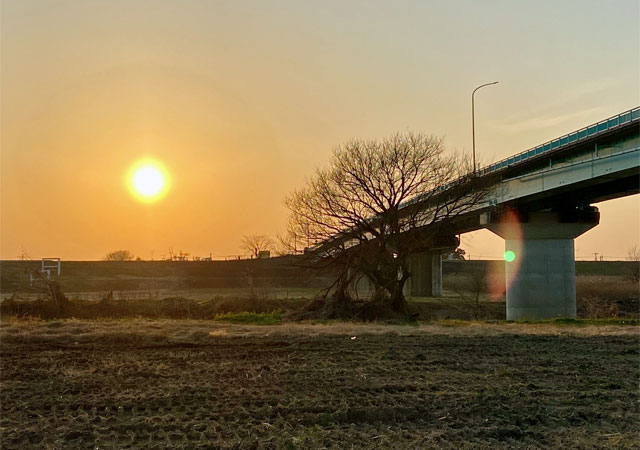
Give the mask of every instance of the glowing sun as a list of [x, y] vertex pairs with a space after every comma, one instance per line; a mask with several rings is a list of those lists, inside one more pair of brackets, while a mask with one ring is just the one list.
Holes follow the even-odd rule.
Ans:
[[163, 197], [166, 193], [169, 187], [169, 177], [167, 172], [163, 165], [157, 161], [147, 159], [136, 162], [131, 169], [129, 173], [128, 180], [129, 188], [135, 197], [144, 202], [153, 202]]

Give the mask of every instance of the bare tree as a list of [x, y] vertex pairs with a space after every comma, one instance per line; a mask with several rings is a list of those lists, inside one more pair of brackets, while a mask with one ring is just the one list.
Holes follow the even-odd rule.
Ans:
[[296, 238], [287, 232], [283, 234], [276, 234], [276, 254], [280, 256], [293, 255], [298, 253]]
[[479, 320], [484, 312], [481, 302], [481, 295], [487, 291], [487, 276], [486, 265], [479, 261], [477, 265], [471, 266], [471, 270], [467, 278], [461, 283], [457, 284], [454, 289], [460, 298], [464, 310], [469, 311], [475, 320]]
[[257, 258], [262, 251], [268, 251], [273, 250], [274, 246], [273, 240], [271, 236], [262, 234], [263, 235], [246, 235], [242, 238], [241, 243], [241, 249], [249, 254], [253, 258]]
[[22, 244], [21, 246], [21, 252], [18, 258], [21, 260], [30, 260], [32, 259], [28, 252]]
[[315, 243], [311, 257], [314, 261], [334, 265], [340, 269], [334, 286], [337, 295], [348, 296], [348, 284], [359, 274], [364, 274], [372, 285], [376, 294], [373, 299], [385, 301], [394, 311], [407, 314], [408, 310], [402, 291], [405, 282], [411, 275], [408, 264], [408, 257], [412, 252], [433, 247], [439, 233], [453, 220], [470, 211], [486, 199], [488, 192], [486, 179], [472, 177], [470, 161], [458, 154], [446, 154], [441, 138], [406, 132], [378, 141], [353, 140], [336, 149], [328, 166], [317, 170], [303, 188], [295, 191], [284, 200], [290, 212], [289, 232], [302, 236]]
[[107, 254], [103, 259], [106, 261], [130, 261], [135, 258], [134, 254], [127, 250], [116, 250]]

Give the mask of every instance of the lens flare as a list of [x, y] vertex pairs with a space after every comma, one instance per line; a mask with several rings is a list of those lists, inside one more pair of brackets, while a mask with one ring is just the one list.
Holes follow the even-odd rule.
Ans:
[[510, 250], [509, 250], [505, 252], [504, 257], [505, 261], [508, 262], [512, 262], [514, 261], [516, 256], [514, 252]]
[[493, 271], [491, 279], [491, 298], [498, 299], [502, 298], [509, 289], [515, 279], [518, 275], [521, 264], [523, 264], [527, 256], [523, 250], [522, 246], [523, 232], [521, 220], [516, 211], [508, 210], [502, 217], [499, 223], [491, 230], [505, 240], [504, 262], [497, 264], [491, 266]]
[[127, 180], [129, 188], [134, 197], [143, 202], [150, 203], [157, 201], [165, 195], [169, 188], [170, 178], [163, 164], [158, 161], [150, 159], [144, 159], [135, 163], [131, 168], [128, 175]]

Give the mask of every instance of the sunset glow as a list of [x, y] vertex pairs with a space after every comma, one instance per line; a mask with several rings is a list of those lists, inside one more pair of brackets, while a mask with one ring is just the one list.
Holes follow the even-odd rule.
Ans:
[[159, 162], [151, 160], [143, 160], [135, 164], [130, 171], [128, 178], [128, 183], [131, 191], [135, 197], [141, 201], [148, 203], [155, 202], [164, 196], [168, 190], [169, 186], [169, 178], [167, 172]]
[[[26, 249], [32, 258], [56, 256], [72, 260], [95, 260], [122, 246], [144, 259], [168, 257], [170, 247], [197, 255], [236, 255], [245, 234], [281, 235], [288, 227], [288, 211], [282, 204], [286, 195], [303, 185], [305, 178], [328, 162], [335, 147], [352, 139], [374, 140], [403, 130], [443, 136], [447, 153], [471, 154], [473, 148], [471, 106], [473, 88], [496, 79], [500, 84], [476, 92], [474, 121], [477, 164], [483, 167], [637, 106], [640, 42], [638, 38], [638, 1], [596, 2], [576, 8], [577, 2], [473, 2], [299, 2], [288, 0], [269, 2], [144, 0], [88, 2], [82, 1], [3, 0], [0, 29], [2, 40], [0, 139], [0, 252], [3, 259], [18, 259]], [[576, 239], [576, 258], [592, 261], [596, 252], [608, 259], [625, 259], [629, 248], [640, 244], [640, 209], [637, 195], [599, 203], [601, 224]], [[462, 248], [475, 259], [504, 260], [504, 240], [486, 229], [462, 234]], [[134, 183], [134, 173], [146, 160], [163, 176], [142, 172], [145, 182]], [[177, 219], [190, 226], [188, 232], [177, 231]], [[526, 255], [516, 252], [515, 264]]]

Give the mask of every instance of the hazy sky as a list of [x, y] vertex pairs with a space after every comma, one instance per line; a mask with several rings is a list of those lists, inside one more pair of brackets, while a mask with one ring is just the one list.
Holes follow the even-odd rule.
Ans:
[[[479, 157], [486, 164], [640, 104], [640, 9], [638, 0], [592, 1], [314, 1], [94, 0], [58, 1], [2, 0], [1, 18], [1, 258], [16, 258], [24, 248], [32, 257], [59, 256], [65, 259], [99, 259], [111, 250], [125, 248], [144, 258], [167, 256], [169, 247], [199, 255], [237, 255], [242, 234], [282, 232], [288, 216], [281, 199], [300, 184], [315, 167], [327, 161], [334, 146], [354, 137], [376, 138], [398, 131], [412, 130], [444, 136], [448, 148], [468, 151], [471, 147], [470, 93], [476, 85], [496, 80], [501, 82], [476, 94], [476, 140]], [[577, 256], [625, 256], [628, 248], [639, 241], [640, 203], [638, 195], [598, 205], [602, 213], [601, 224], [576, 241]], [[172, 175], [171, 191], [155, 204], [143, 204], [130, 195], [124, 180], [131, 165], [146, 155], [162, 161]], [[463, 237], [463, 247], [474, 256], [499, 257], [504, 251], [502, 240], [485, 231]]]

